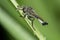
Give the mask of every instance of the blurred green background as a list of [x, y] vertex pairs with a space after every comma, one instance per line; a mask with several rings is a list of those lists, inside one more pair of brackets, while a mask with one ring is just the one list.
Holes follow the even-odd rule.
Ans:
[[[42, 17], [44, 20], [48, 22], [48, 25], [47, 26], [43, 26], [39, 23], [37, 19], [34, 21], [34, 25], [37, 26], [34, 28], [38, 29], [39, 32], [43, 34], [44, 37], [45, 35], [46, 39], [47, 40], [60, 40], [60, 0], [17, 0], [17, 1], [21, 6], [24, 5], [31, 6], [33, 9], [34, 7], [34, 9], [38, 15]], [[10, 1], [11, 0], [0, 0], [0, 25], [3, 25], [1, 27], [4, 29], [2, 30], [6, 30], [2, 32], [5, 34], [6, 38], [4, 39], [11, 40], [38, 40], [38, 39], [34, 34], [30, 27], [29, 26], [23, 18], [19, 17], [19, 13], [18, 15], [19, 12], [16, 11], [16, 9]], [[1, 31], [2, 29], [0, 27], [0, 29]], [[6, 32], [5, 33], [5, 31], [6, 31]], [[7, 35], [8, 35], [8, 36], [7, 37]]]

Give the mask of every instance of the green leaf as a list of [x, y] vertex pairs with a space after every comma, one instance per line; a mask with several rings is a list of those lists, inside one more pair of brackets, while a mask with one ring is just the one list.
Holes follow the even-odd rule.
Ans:
[[[47, 26], [43, 26], [39, 23], [37, 19], [34, 21], [34, 28], [38, 31], [34, 32], [30, 26], [29, 24], [28, 26], [28, 24], [25, 19], [24, 19], [20, 17], [19, 16], [19, 12], [17, 12], [15, 7], [11, 2], [10, 0], [3, 0], [5, 1], [1, 0], [0, 1], [0, 21], [3, 26], [4, 29], [5, 27], [5, 31], [6, 29], [9, 33], [11, 35], [17, 40], [39, 40], [37, 39], [44, 40], [60, 40], [60, 30], [59, 32], [60, 28], [60, 1], [58, 0], [17, 0], [17, 3], [20, 5], [24, 5], [31, 6], [33, 9], [34, 7], [34, 9], [38, 15], [42, 17], [44, 20], [48, 22], [48, 25]], [[21, 14], [21, 13], [20, 12], [20, 14]], [[36, 35], [36, 33], [37, 33], [37, 34]]]

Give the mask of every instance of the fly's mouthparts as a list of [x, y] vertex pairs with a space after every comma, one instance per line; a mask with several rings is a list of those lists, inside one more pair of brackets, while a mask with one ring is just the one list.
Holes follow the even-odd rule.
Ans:
[[39, 19], [37, 20], [43, 25], [48, 25], [48, 23], [43, 21]]

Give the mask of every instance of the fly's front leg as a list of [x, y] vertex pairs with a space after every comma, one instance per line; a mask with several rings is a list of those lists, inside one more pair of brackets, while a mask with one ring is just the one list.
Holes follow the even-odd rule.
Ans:
[[25, 18], [27, 14], [24, 14], [23, 18]]
[[25, 16], [20, 15], [20, 17], [25, 18], [26, 16], [26, 14], [23, 15]]
[[31, 21], [32, 23], [32, 28], [33, 26], [33, 20]]
[[34, 29], [33, 22], [35, 19], [34, 17], [28, 16], [28, 19], [31, 21], [33, 29]]
[[24, 9], [23, 8], [23, 6], [17, 5], [17, 10], [16, 11]]
[[[21, 6], [19, 5], [17, 5], [17, 7], [16, 11], [22, 10], [23, 11]], [[19, 12], [20, 17], [24, 17], [20, 14]]]
[[17, 10], [15, 11], [19, 11], [20, 10], [20, 6], [18, 4], [17, 6]]
[[[19, 6], [18, 4], [17, 9], [17, 11], [22, 10], [23, 11], [23, 6]], [[19, 14], [21, 16], [19, 17], [25, 18], [27, 14], [23, 12], [23, 14], [25, 16], [23, 16]]]

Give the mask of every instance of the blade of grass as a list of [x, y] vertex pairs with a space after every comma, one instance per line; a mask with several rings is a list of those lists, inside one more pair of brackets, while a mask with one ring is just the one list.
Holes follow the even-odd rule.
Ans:
[[4, 28], [17, 40], [37, 40], [37, 38], [31, 35], [24, 29], [23, 29], [21, 25], [19, 24], [11, 17], [2, 9], [0, 7], [0, 21], [2, 25], [3, 23]]
[[[25, 20], [31, 28], [34, 33], [39, 39], [40, 40], [46, 40], [46, 39], [35, 27], [35, 30], [33, 29], [31, 25], [31, 22], [26, 16]], [[17, 9], [18, 4], [19, 5], [16, 1], [17, 0], [10, 0]], [[23, 13], [20, 9], [19, 11], [22, 16], [24, 15], [21, 13]]]

